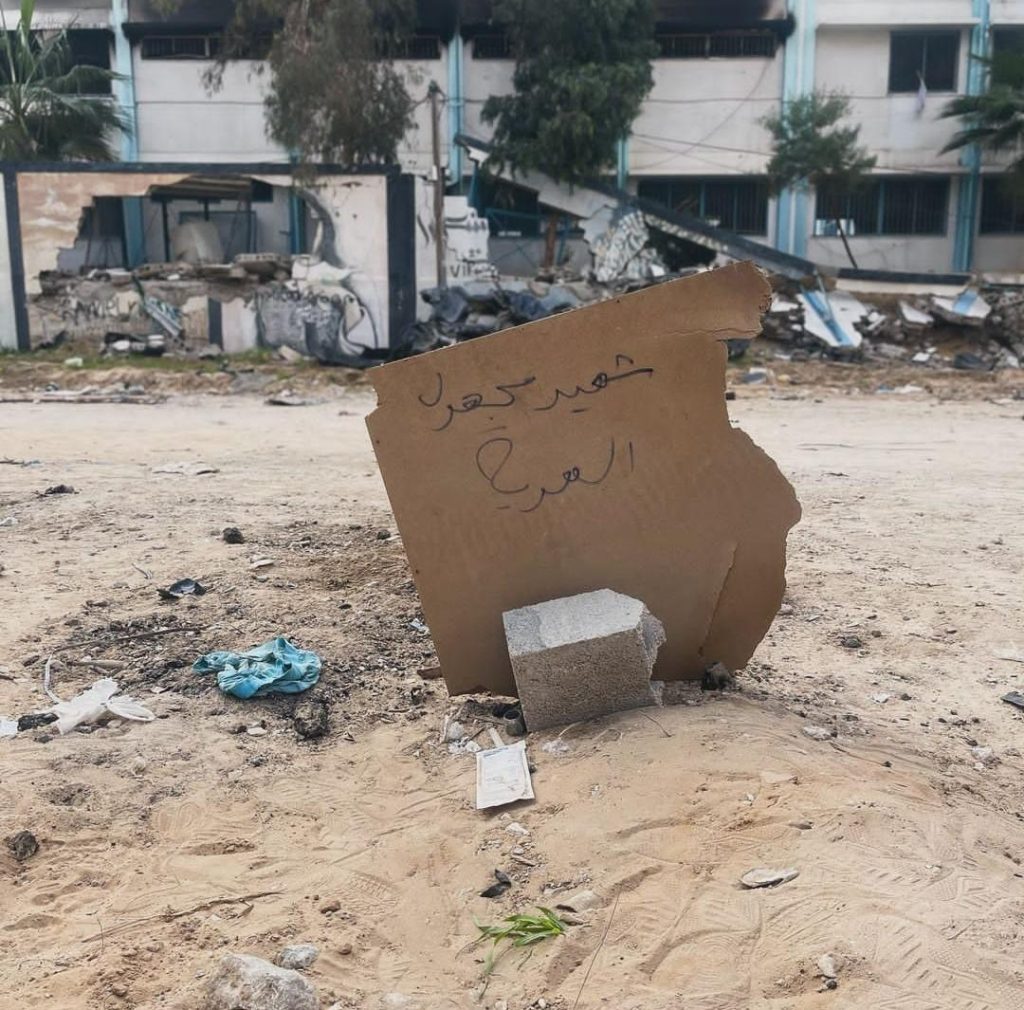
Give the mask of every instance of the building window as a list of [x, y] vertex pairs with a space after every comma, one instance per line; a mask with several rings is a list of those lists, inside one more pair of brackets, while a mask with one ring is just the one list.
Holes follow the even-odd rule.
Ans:
[[895, 32], [891, 34], [890, 52], [889, 93], [916, 93], [923, 83], [928, 91], [945, 92], [955, 92], [957, 87], [960, 35], [958, 31], [930, 31], [926, 32]]
[[1024, 233], [1024, 193], [1010, 183], [1006, 177], [995, 177], [983, 179], [979, 233], [993, 235], [1020, 234]]
[[436, 35], [422, 34], [416, 34], [410, 37], [394, 40], [390, 40], [379, 49], [382, 58], [394, 60], [416, 60], [421, 61], [438, 60], [441, 56], [440, 38]]
[[220, 55], [222, 47], [222, 37], [217, 34], [200, 34], [198, 35], [171, 35], [147, 36], [142, 39], [141, 56], [145, 59], [157, 59], [208, 60], [215, 59]]
[[946, 233], [950, 185], [948, 178], [894, 178], [874, 180], [849, 193], [827, 185], [819, 188], [816, 200], [815, 236], [831, 236], [837, 234], [835, 220], [842, 220], [844, 231], [849, 235], [942, 235]]
[[507, 32], [476, 35], [473, 39], [472, 54], [473, 59], [511, 59], [515, 56], [512, 51], [510, 38]]
[[706, 33], [676, 33], [657, 31], [655, 37], [661, 58], [676, 59], [739, 58], [773, 58], [778, 45], [777, 35], [769, 31], [721, 31]]
[[[104, 70], [110, 70], [110, 50], [111, 36], [105, 29], [72, 29], [66, 32], [73, 65], [93, 67]], [[93, 94], [111, 94], [111, 81], [97, 83], [92, 89]]]
[[673, 209], [699, 217], [717, 226], [742, 234], [763, 235], [767, 234], [768, 188], [763, 179], [706, 179], [689, 177], [640, 178], [637, 192], [640, 198], [663, 204]]

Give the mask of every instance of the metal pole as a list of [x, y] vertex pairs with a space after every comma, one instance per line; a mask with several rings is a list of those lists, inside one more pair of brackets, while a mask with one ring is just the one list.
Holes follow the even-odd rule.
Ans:
[[446, 288], [444, 216], [444, 203], [445, 173], [441, 161], [440, 132], [440, 89], [435, 82], [430, 82], [429, 93], [431, 103], [433, 180], [434, 186], [434, 217], [436, 272], [436, 283], [439, 288]]

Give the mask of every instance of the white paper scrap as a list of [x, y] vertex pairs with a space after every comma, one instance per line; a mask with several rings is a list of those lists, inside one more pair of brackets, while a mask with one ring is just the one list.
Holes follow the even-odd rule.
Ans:
[[534, 798], [526, 751], [526, 741], [519, 741], [513, 744], [481, 751], [477, 755], [477, 809], [484, 809], [504, 805], [521, 800]]

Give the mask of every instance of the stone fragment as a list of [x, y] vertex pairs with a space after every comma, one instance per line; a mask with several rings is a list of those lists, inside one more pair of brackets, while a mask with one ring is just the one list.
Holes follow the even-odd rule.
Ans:
[[619, 711], [658, 704], [660, 699], [650, 680], [657, 651], [665, 640], [663, 627], [642, 602], [606, 588], [508, 611], [503, 614], [507, 645], [526, 726], [530, 731], [588, 720]]
[[742, 876], [740, 881], [743, 886], [750, 889], [776, 886], [791, 881], [799, 875], [799, 871], [794, 868], [773, 869], [759, 868], [748, 871]]
[[319, 950], [315, 945], [309, 944], [288, 945], [281, 950], [276, 959], [276, 964], [285, 969], [299, 970], [310, 967], [319, 955]]
[[21, 862], [26, 860], [39, 851], [39, 844], [35, 836], [27, 830], [23, 830], [5, 839], [7, 847], [17, 861]]
[[216, 971], [206, 984], [201, 1010], [318, 1010], [319, 1002], [314, 987], [296, 971], [278, 967], [260, 958], [248, 955], [228, 954], [221, 961]]
[[329, 729], [329, 710], [325, 701], [317, 699], [311, 699], [298, 704], [295, 710], [293, 718], [293, 725], [299, 736], [305, 739], [316, 739], [321, 738], [327, 734]]

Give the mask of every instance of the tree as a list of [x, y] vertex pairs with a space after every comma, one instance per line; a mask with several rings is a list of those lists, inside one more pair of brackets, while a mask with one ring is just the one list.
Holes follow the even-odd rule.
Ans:
[[977, 144], [983, 149], [996, 154], [1011, 153], [1012, 159], [1007, 170], [1010, 183], [1024, 188], [1024, 52], [1014, 50], [995, 54], [994, 58], [982, 60], [990, 69], [990, 86], [984, 94], [959, 96], [948, 103], [941, 115], [945, 118], [961, 118], [963, 126], [943, 149], [943, 153]]
[[35, 0], [22, 0], [19, 27], [9, 32], [5, 22], [0, 57], [0, 159], [16, 161], [68, 161], [73, 160], [112, 161], [116, 156], [112, 143], [117, 136], [130, 130], [130, 121], [118, 104], [103, 94], [119, 76], [110, 71], [89, 66], [75, 66], [66, 30], [46, 32], [32, 30]]
[[210, 88], [219, 88], [227, 61], [240, 58], [265, 57], [256, 72], [269, 71], [270, 77], [266, 106], [268, 136], [306, 162], [338, 162], [346, 165], [395, 162], [400, 142], [412, 124], [413, 102], [404, 79], [391, 57], [400, 52], [414, 25], [414, 0], [238, 0], [216, 65], [206, 78]]
[[[495, 125], [491, 162], [500, 169], [508, 166], [515, 173], [537, 170], [571, 186], [593, 178], [614, 165], [617, 142], [627, 134], [653, 82], [651, 63], [656, 53], [653, 0], [503, 0], [496, 15], [507, 28], [515, 61], [512, 95], [489, 97], [483, 108], [483, 121]], [[549, 217], [545, 265], [553, 261], [556, 216]]]
[[[866, 174], [876, 165], [876, 159], [858, 144], [860, 127], [840, 125], [849, 112], [849, 99], [840, 94], [816, 92], [786, 102], [780, 112], [767, 116], [762, 122], [772, 137], [772, 155], [767, 168], [769, 182], [774, 192], [791, 187], [803, 189], [827, 186], [843, 193], [851, 192], [864, 182]], [[836, 226], [852, 265], [857, 268], [837, 207]]]

